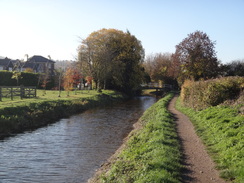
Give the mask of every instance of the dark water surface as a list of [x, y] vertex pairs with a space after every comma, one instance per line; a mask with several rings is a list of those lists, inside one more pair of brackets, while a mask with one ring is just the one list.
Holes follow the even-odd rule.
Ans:
[[122, 104], [87, 111], [81, 114], [73, 116], [67, 119], [63, 119], [51, 125], [40, 129], [22, 134], [0, 141], [0, 183], [82, 183], [87, 181], [94, 173], [97, 168], [111, 156], [122, 143], [123, 139], [131, 130], [133, 125], [147, 108], [157, 101], [152, 97], [139, 97]]

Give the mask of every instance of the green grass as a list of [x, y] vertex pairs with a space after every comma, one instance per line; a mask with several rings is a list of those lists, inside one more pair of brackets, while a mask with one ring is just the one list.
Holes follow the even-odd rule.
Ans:
[[132, 133], [125, 147], [111, 167], [111, 169], [100, 177], [100, 182], [132, 183], [161, 183], [165, 182], [170, 183], [176, 183], [180, 182], [180, 171], [181, 167], [180, 160], [181, 158], [180, 147], [175, 129], [175, 124], [171, 115], [166, 109], [168, 101], [172, 98], [173, 94], [169, 94], [149, 108], [144, 114], [141, 119], [142, 129], [139, 130]]
[[142, 91], [142, 95], [152, 95], [152, 93], [153, 93], [157, 90], [155, 89], [143, 89]]
[[195, 126], [200, 137], [201, 137], [208, 148], [209, 152], [217, 164], [217, 168], [221, 170], [221, 176], [226, 179], [234, 182], [243, 183], [244, 181], [244, 116], [238, 112], [238, 107], [220, 106], [210, 107], [204, 110], [197, 112], [190, 108], [182, 107], [179, 100], [177, 102], [177, 108], [184, 113], [190, 117]]
[[58, 97], [58, 91], [49, 91], [44, 95], [39, 96], [36, 98], [19, 100], [7, 101], [0, 102], [0, 138], [11, 135], [12, 133], [16, 133], [21, 132], [25, 130], [34, 129], [48, 124], [56, 121], [61, 118], [68, 117], [71, 115], [79, 113], [87, 109], [100, 105], [107, 105], [113, 102], [124, 99], [123, 95], [114, 91], [104, 90], [101, 94], [94, 91], [72, 94], [68, 97]]
[[[74, 91], [69, 92], [69, 96], [67, 96], [67, 92], [66, 91], [62, 91], [60, 97], [58, 97], [59, 95], [59, 91], [53, 90], [45, 90], [47, 91], [41, 90], [37, 90], [37, 98], [20, 99], [20, 97], [14, 97], [14, 101], [9, 98], [3, 98], [1, 102], [0, 100], [0, 110], [1, 108], [17, 106], [28, 105], [29, 103], [46, 101], [53, 100], [71, 100], [85, 98], [93, 97], [101, 94], [96, 91], [97, 90], [89, 90], [91, 91], [83, 90], [85, 91], [80, 90], [76, 92]], [[110, 90], [103, 90], [103, 94], [114, 96], [118, 94], [114, 91]], [[44, 93], [45, 91], [45, 95]]]

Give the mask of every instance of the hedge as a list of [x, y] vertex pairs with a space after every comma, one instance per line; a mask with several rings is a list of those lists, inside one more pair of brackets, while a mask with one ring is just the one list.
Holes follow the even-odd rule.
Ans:
[[[31, 86], [37, 86], [38, 84], [38, 80], [39, 74], [33, 73], [21, 72], [21, 77], [19, 81], [18, 85]], [[14, 79], [12, 79], [13, 72], [7, 71], [0, 71], [0, 86], [15, 86], [17, 85], [17, 81]]]
[[200, 81], [196, 82], [188, 80], [183, 83], [181, 90], [181, 101], [184, 106], [193, 108], [197, 110], [200, 110], [205, 109], [211, 106], [216, 106], [228, 100], [237, 100], [239, 96], [241, 98], [241, 94], [244, 89], [244, 77], [224, 77], [222, 78], [215, 79], [204, 81]]

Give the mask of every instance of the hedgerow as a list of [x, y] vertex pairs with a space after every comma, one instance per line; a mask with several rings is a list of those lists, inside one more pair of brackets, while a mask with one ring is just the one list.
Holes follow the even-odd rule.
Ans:
[[[37, 86], [38, 84], [38, 79], [39, 75], [35, 73], [33, 73], [21, 72], [21, 76], [19, 80], [19, 85], [30, 86]], [[0, 71], [0, 86], [15, 86], [17, 85], [17, 81], [14, 79], [12, 79], [13, 72], [9, 71]]]
[[216, 106], [228, 100], [236, 100], [237, 98], [241, 96], [241, 92], [243, 91], [244, 87], [244, 77], [225, 77], [223, 78], [215, 79], [204, 81], [200, 81], [196, 82], [188, 80], [184, 82], [182, 86], [181, 93], [181, 101], [184, 106], [193, 108], [196, 110], [200, 110], [205, 109], [211, 106]]

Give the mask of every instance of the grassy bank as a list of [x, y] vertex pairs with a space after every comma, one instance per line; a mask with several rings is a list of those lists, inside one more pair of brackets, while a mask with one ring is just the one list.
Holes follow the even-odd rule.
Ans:
[[198, 135], [200, 136], [206, 145], [211, 155], [217, 164], [217, 168], [221, 170], [221, 177], [234, 182], [240, 183], [244, 182], [244, 117], [239, 110], [240, 106], [231, 107], [222, 105], [211, 107], [201, 111], [196, 111], [190, 108], [183, 107], [178, 99], [177, 105], [177, 109], [189, 116], [191, 120], [194, 124], [197, 130]]
[[57, 91], [47, 91], [46, 95], [41, 95], [35, 99], [31, 99], [8, 101], [0, 102], [0, 138], [16, 133], [26, 130], [34, 129], [48, 124], [56, 121], [61, 118], [67, 117], [71, 115], [79, 113], [85, 110], [96, 106], [109, 104], [115, 101], [123, 99], [122, 95], [113, 91], [105, 91], [101, 94], [94, 91], [90, 91], [89, 93], [74, 93], [69, 96], [62, 97], [58, 97]]
[[140, 121], [143, 128], [132, 132], [126, 144], [126, 146], [121, 152], [111, 166], [109, 171], [101, 175], [95, 182], [115, 182], [134, 183], [138, 182], [143, 183], [151, 183], [149, 182], [159, 183], [163, 182], [172, 183], [180, 182], [180, 171], [181, 167], [180, 162], [181, 154], [180, 156], [179, 144], [172, 116], [166, 109], [168, 102], [172, 97], [174, 95], [170, 94], [165, 97], [146, 110]]

